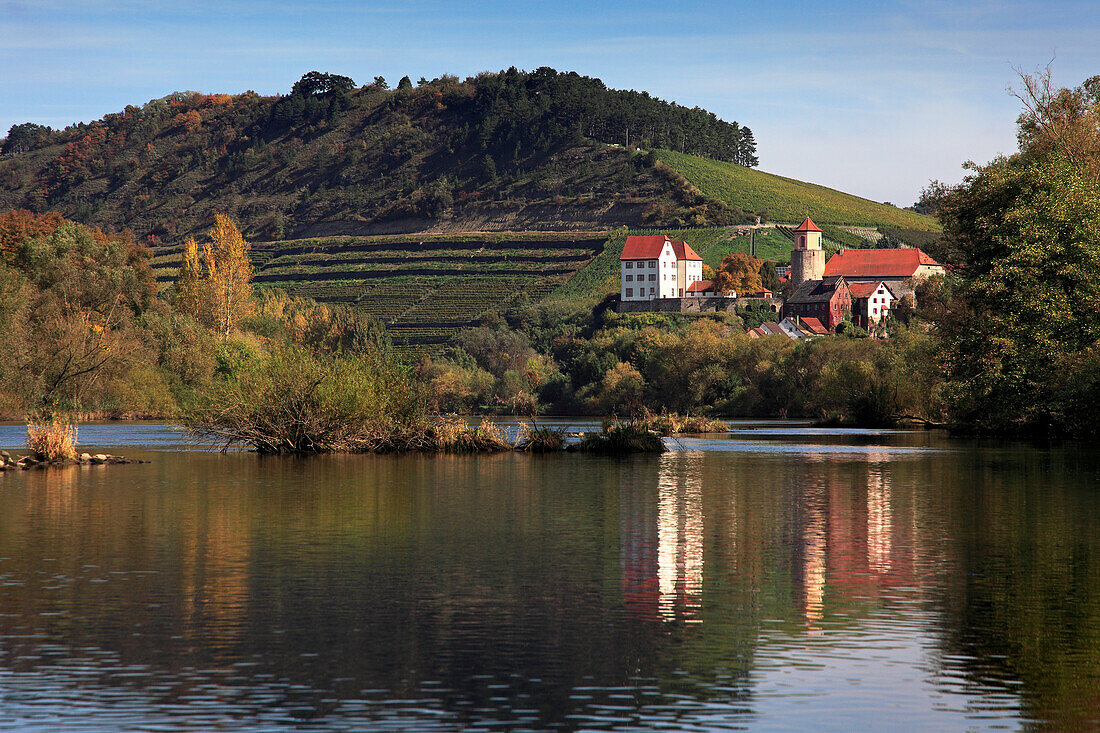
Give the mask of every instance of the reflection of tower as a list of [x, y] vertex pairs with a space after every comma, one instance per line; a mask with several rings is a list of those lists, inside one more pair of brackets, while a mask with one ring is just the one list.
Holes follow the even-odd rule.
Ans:
[[821, 488], [817, 487], [816, 496], [804, 496], [806, 516], [802, 534], [803, 558], [804, 616], [808, 625], [812, 627], [822, 618], [827, 554], [826, 513]]
[[819, 280], [823, 278], [825, 266], [825, 254], [821, 246], [822, 230], [807, 217], [799, 227], [794, 230], [795, 244], [791, 254], [791, 261], [790, 280], [792, 287], [796, 288], [806, 280]]
[[669, 620], [675, 618], [678, 606], [687, 617], [693, 615], [701, 603], [703, 562], [703, 522], [701, 476], [698, 470], [692, 471], [693, 464], [699, 457], [690, 452], [677, 451], [661, 455], [658, 476], [658, 565], [659, 611], [662, 617]]
[[868, 566], [871, 571], [882, 573], [889, 572], [891, 568], [893, 517], [891, 506], [891, 494], [889, 478], [881, 472], [881, 467], [879, 471], [871, 470], [868, 475], [867, 504], [867, 554]]

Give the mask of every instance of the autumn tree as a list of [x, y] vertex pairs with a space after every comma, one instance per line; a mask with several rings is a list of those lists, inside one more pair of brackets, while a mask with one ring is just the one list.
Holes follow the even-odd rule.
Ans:
[[715, 285], [722, 293], [727, 293], [731, 290], [739, 294], [750, 294], [759, 292], [763, 288], [760, 274], [761, 260], [754, 258], [743, 252], [738, 252], [726, 256], [720, 264], [715, 277]]
[[204, 292], [207, 284], [204, 278], [196, 241], [193, 237], [189, 237], [184, 244], [181, 265], [179, 269], [176, 283], [175, 302], [177, 310], [194, 316], [203, 321], [202, 312], [209, 309], [209, 294]]
[[1021, 152], [1026, 155], [1045, 155], [1052, 152], [1059, 153], [1092, 184], [1100, 183], [1100, 76], [1093, 76], [1077, 88], [1058, 88], [1053, 84], [1051, 68], [1049, 64], [1043, 71], [1033, 74], [1018, 71], [1022, 85], [1011, 92], [1025, 107], [1017, 119], [1018, 139]]
[[205, 245], [203, 256], [206, 272], [206, 279], [217, 328], [226, 340], [235, 325], [252, 311], [252, 285], [253, 269], [249, 257], [249, 247], [237, 228], [227, 216], [219, 214], [215, 216], [215, 225], [210, 231], [210, 242]]

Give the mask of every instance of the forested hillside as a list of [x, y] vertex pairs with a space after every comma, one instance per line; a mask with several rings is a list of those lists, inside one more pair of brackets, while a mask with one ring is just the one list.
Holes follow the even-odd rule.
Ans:
[[752, 131], [707, 112], [658, 100], [643, 92], [609, 90], [600, 80], [546, 69], [484, 73], [462, 81], [450, 75], [414, 84], [406, 77], [392, 90], [381, 77], [360, 88], [348, 77], [310, 72], [284, 96], [178, 93], [58, 131], [32, 123], [13, 126], [0, 148], [0, 207], [58, 212], [89, 225], [177, 243], [210, 225], [215, 211], [230, 214], [250, 239], [277, 239], [312, 235], [543, 229], [576, 230], [609, 229], [622, 224], [663, 226], [737, 223], [745, 218], [739, 211], [703, 195], [671, 169], [631, 149], [663, 146], [690, 154], [751, 165], [756, 161]]

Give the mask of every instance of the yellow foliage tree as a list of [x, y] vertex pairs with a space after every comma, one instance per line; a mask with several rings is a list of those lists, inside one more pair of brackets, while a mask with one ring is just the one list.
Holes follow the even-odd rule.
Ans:
[[203, 296], [206, 286], [198, 253], [198, 247], [194, 238], [189, 236], [184, 245], [181, 265], [177, 275], [175, 302], [177, 310], [190, 314], [201, 320], [206, 320], [204, 310], [209, 310], [205, 307], [210, 298]]
[[252, 312], [252, 284], [253, 270], [249, 257], [249, 247], [237, 228], [227, 216], [219, 214], [215, 216], [215, 225], [210, 231], [211, 242], [204, 246], [204, 257], [206, 268], [206, 276], [217, 327], [226, 340], [233, 328], [241, 320]]
[[723, 293], [733, 290], [739, 295], [747, 295], [760, 292], [763, 288], [762, 282], [759, 272], [762, 261], [742, 252], [738, 252], [726, 256], [720, 264], [715, 277], [715, 286]]

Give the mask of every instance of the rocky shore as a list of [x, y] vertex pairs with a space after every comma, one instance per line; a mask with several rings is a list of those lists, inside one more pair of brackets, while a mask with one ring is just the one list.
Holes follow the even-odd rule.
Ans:
[[124, 457], [99, 453], [99, 454], [82, 453], [77, 458], [52, 460], [43, 459], [33, 455], [14, 457], [7, 451], [0, 451], [0, 472], [11, 470], [25, 470], [55, 466], [145, 463], [146, 461], [129, 459]]

